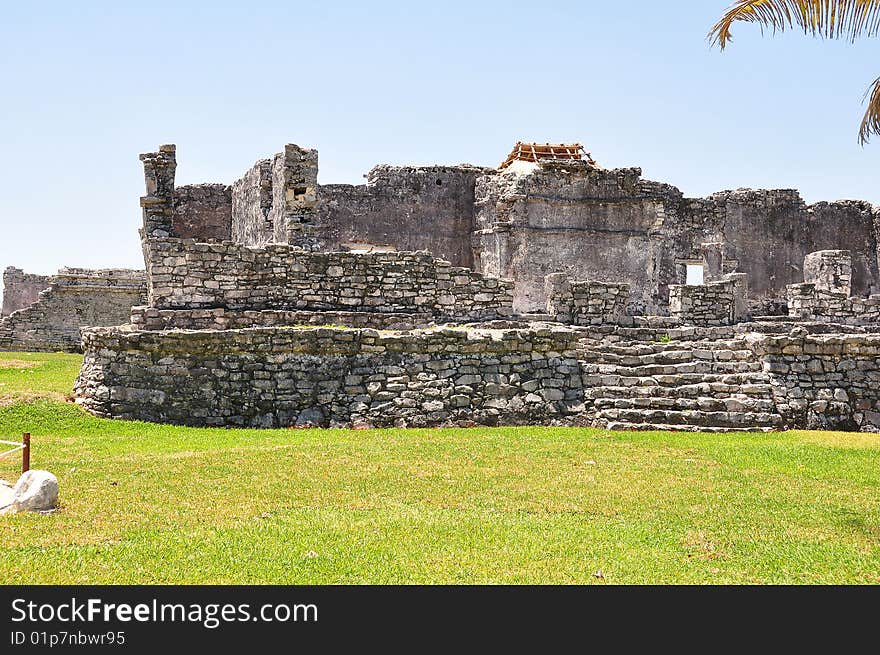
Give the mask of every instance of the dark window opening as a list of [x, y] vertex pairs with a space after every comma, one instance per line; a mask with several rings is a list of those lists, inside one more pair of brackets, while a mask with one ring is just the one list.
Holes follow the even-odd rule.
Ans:
[[438, 178], [436, 181], [436, 184], [437, 186], [441, 186], [442, 184], [442, 180]]

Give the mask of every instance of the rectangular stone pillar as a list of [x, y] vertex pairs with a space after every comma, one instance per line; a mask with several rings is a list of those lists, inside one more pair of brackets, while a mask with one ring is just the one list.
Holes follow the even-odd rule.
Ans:
[[733, 283], [734, 302], [733, 311], [733, 322], [739, 322], [749, 317], [748, 298], [748, 275], [745, 273], [730, 273], [724, 275], [722, 279]]
[[318, 159], [318, 150], [302, 148], [294, 144], [287, 144], [283, 153], [276, 154], [272, 162], [272, 181], [273, 199], [271, 214], [275, 243], [287, 243], [311, 251], [322, 250], [325, 244], [316, 221]]
[[557, 272], [547, 275], [544, 279], [547, 298], [546, 310], [552, 320], [567, 324], [572, 323], [573, 303], [573, 299], [570, 282], [566, 273]]
[[174, 236], [172, 223], [173, 215], [173, 204], [176, 166], [176, 148], [174, 144], [161, 145], [158, 152], [141, 154], [139, 159], [143, 162], [145, 178], [146, 196], [140, 197], [143, 219], [143, 238], [157, 238]]

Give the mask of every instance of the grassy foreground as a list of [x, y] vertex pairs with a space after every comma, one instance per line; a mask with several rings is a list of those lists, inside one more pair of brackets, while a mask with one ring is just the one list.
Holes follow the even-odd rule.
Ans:
[[[78, 356], [0, 353], [0, 439], [15, 439], [23, 430], [33, 433], [33, 466], [55, 472], [61, 485], [61, 509], [53, 515], [0, 516], [0, 583], [880, 583], [880, 435], [798, 432], [766, 435], [639, 433], [563, 428], [375, 430], [244, 430], [196, 429], [96, 419], [63, 400], [81, 363]], [[15, 480], [17, 459], [0, 460], [0, 477]]]

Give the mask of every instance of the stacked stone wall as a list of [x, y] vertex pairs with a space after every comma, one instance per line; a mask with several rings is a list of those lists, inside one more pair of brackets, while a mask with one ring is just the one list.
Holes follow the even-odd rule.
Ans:
[[851, 252], [846, 250], [825, 250], [808, 254], [804, 260], [804, 283], [789, 285], [787, 289], [789, 315], [800, 320], [817, 320], [856, 325], [880, 323], [880, 294], [873, 294], [867, 297], [850, 296], [852, 285], [852, 273]]
[[723, 280], [700, 285], [670, 285], [670, 314], [685, 323], [697, 325], [726, 325], [732, 323], [735, 315], [737, 282], [731, 280]]
[[133, 332], [112, 328], [85, 331], [86, 358], [75, 388], [77, 402], [93, 413], [104, 416], [184, 424], [269, 427], [288, 426], [413, 426], [495, 424], [538, 424], [561, 420], [581, 410], [583, 394], [571, 330], [481, 331], [448, 328], [410, 333], [381, 333], [375, 330], [282, 328], [211, 331]]
[[797, 332], [789, 335], [765, 336], [753, 339], [753, 347], [764, 363], [764, 370], [772, 376], [777, 407], [790, 426], [812, 429], [880, 429], [880, 334], [849, 334], [809, 335]]
[[320, 185], [318, 196], [318, 222], [327, 228], [328, 250], [373, 247], [405, 251], [424, 250], [457, 266], [473, 267], [474, 263], [471, 234], [474, 228], [474, 191], [476, 178], [488, 170], [474, 166], [455, 166], [405, 167], [378, 166], [370, 171], [365, 185]]
[[868, 297], [849, 297], [841, 293], [830, 293], [821, 291], [812, 283], [788, 285], [788, 309], [790, 317], [802, 320], [827, 321], [850, 325], [880, 324], [880, 294], [874, 294]]
[[582, 326], [618, 323], [625, 313], [629, 298], [629, 285], [589, 281], [570, 281], [561, 272], [547, 276], [546, 281], [548, 297], [547, 312], [553, 321]]
[[77, 352], [81, 350], [81, 328], [88, 326], [108, 326], [128, 323], [132, 306], [144, 304], [146, 285], [142, 272], [120, 269], [94, 270], [62, 268], [48, 288], [40, 293], [37, 302], [4, 318], [0, 323], [0, 350], [53, 352], [58, 351]]
[[272, 184], [272, 206], [270, 212], [270, 218], [273, 228], [273, 242], [278, 243], [287, 243], [311, 251], [324, 249], [325, 243], [322, 226], [318, 223], [316, 214], [317, 194], [318, 150], [302, 148], [293, 144], [287, 144], [282, 152], [273, 157], [271, 166]]
[[425, 313], [448, 320], [475, 321], [504, 317], [511, 313], [511, 290], [508, 282], [485, 277], [469, 269], [452, 266], [424, 252], [409, 253], [403, 252], [357, 254], [304, 252], [287, 245], [271, 245], [258, 249], [245, 247], [234, 243], [204, 244], [178, 239], [150, 239], [145, 242], [150, 284], [149, 306], [158, 309], [305, 310], [357, 311], [383, 313]]
[[172, 144], [161, 145], [157, 152], [145, 153], [139, 155], [144, 167], [146, 195], [140, 198], [143, 220], [143, 237], [152, 238], [173, 237], [174, 192], [176, 168], [176, 146]]
[[428, 313], [333, 311], [283, 310], [230, 310], [222, 308], [202, 309], [160, 309], [144, 307], [132, 307], [131, 324], [137, 329], [156, 331], [175, 329], [218, 330], [281, 326], [338, 326], [372, 328], [386, 330], [409, 330], [434, 324], [435, 317]]

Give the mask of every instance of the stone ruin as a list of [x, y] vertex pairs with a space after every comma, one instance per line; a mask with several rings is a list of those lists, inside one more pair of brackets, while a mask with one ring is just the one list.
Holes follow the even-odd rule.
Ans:
[[[875, 310], [878, 298], [877, 209], [865, 202], [847, 201], [806, 206], [795, 191], [731, 191], [691, 200], [669, 185], [642, 180], [638, 169], [603, 170], [581, 147], [519, 144], [503, 166], [375, 167], [364, 185], [318, 185], [316, 151], [293, 145], [256, 164], [232, 185], [209, 184], [175, 188], [176, 149], [170, 145], [142, 156], [146, 179], [141, 236], [146, 267], [146, 301], [131, 308], [128, 324], [83, 330], [84, 364], [75, 386], [76, 401], [96, 415], [194, 425], [278, 427], [291, 426], [413, 426], [521, 424], [589, 425], [613, 429], [774, 430], [789, 428], [876, 429], [880, 424], [880, 331]], [[688, 284], [688, 269], [699, 270], [703, 284]]]
[[85, 326], [112, 326], [129, 322], [132, 307], [146, 302], [146, 280], [144, 271], [121, 269], [100, 269], [62, 268], [53, 276], [27, 274], [18, 268], [8, 267], [3, 274], [4, 289], [2, 309], [0, 316], [0, 351], [81, 352], [81, 328]]

